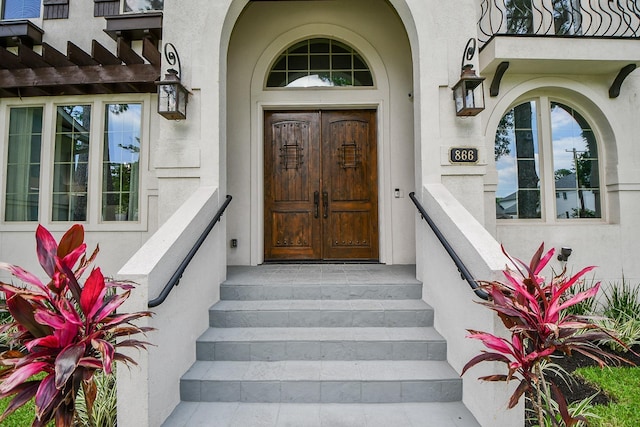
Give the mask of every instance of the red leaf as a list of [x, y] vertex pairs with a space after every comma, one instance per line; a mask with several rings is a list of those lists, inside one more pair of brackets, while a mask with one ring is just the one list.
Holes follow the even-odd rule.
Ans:
[[541, 257], [544, 250], [544, 241], [539, 247], [536, 252], [533, 256], [530, 262], [529, 266], [529, 270], [535, 274], [536, 274], [541, 270], [543, 266], [541, 268], [540, 265]]
[[34, 318], [37, 322], [42, 324], [47, 325], [55, 329], [61, 328], [65, 326], [65, 319], [58, 315], [41, 309], [37, 309], [35, 313]]
[[36, 347], [44, 347], [54, 349], [60, 348], [60, 341], [57, 335], [56, 334], [52, 335], [49, 335], [39, 338], [32, 340], [25, 344], [25, 346], [30, 352]]
[[70, 268], [74, 268], [73, 267], [77, 262], [80, 257], [85, 254], [86, 250], [86, 244], [83, 243], [83, 244], [67, 255], [63, 258], [60, 259], [62, 259], [62, 263], [66, 265]]
[[8, 393], [12, 391], [14, 387], [18, 386], [24, 382], [33, 375], [34, 375], [42, 371], [50, 364], [46, 362], [33, 362], [28, 364], [14, 370], [13, 373], [0, 384], [0, 393]]
[[[84, 241], [84, 231], [83, 226], [79, 224], [75, 224], [65, 233], [61, 239], [57, 249], [57, 256], [61, 258], [65, 257], [73, 251], [80, 247]], [[72, 265], [76, 263], [74, 262]]]
[[36, 232], [37, 254], [40, 264], [46, 273], [51, 278], [54, 276], [56, 264], [57, 244], [55, 240], [49, 231], [45, 227], [38, 225]]
[[[0, 269], [5, 270], [9, 272], [14, 276], [26, 283], [34, 285], [41, 289], [46, 296], [46, 286], [34, 275], [26, 271], [20, 267], [5, 263], [0, 262]], [[34, 292], [38, 292], [35, 289]]]
[[491, 353], [485, 352], [476, 356], [469, 361], [463, 368], [461, 375], [463, 375], [470, 368], [481, 362], [486, 361], [500, 361], [508, 364], [510, 361], [507, 357], [501, 354], [497, 353]]
[[[546, 266], [554, 254], [556, 249], [552, 248], [545, 255], [539, 262], [537, 266], [533, 271], [534, 275], [538, 275], [542, 269]], [[541, 249], [543, 248], [544, 244], [541, 244]]]
[[30, 332], [35, 338], [47, 336], [52, 333], [51, 328], [36, 321], [34, 315], [34, 307], [19, 294], [15, 294], [7, 300], [7, 307], [17, 323], [18, 323]]
[[55, 401], [60, 398], [60, 392], [56, 389], [54, 379], [54, 374], [50, 374], [42, 380], [36, 394], [35, 400], [36, 414], [38, 418], [42, 419], [45, 412], [50, 412], [50, 409]]
[[68, 279], [67, 284], [72, 294], [74, 299], [79, 302], [81, 295], [81, 288], [77, 281], [77, 278], [69, 267], [58, 259], [56, 259], [56, 265], [59, 270], [63, 272], [67, 279]]
[[80, 297], [80, 304], [83, 312], [88, 319], [92, 318], [98, 310], [99, 310], [106, 291], [104, 278], [99, 268], [95, 268], [90, 274], [86, 281]]
[[55, 410], [55, 420], [56, 426], [73, 426], [73, 420], [75, 412], [72, 403], [67, 404], [64, 402]]
[[93, 348], [100, 352], [102, 356], [104, 370], [107, 375], [111, 374], [112, 370], [112, 363], [115, 351], [113, 345], [108, 342], [104, 340], [96, 339], [91, 342]]
[[55, 385], [57, 389], [61, 389], [64, 385], [71, 377], [75, 370], [81, 357], [84, 356], [85, 350], [85, 345], [81, 343], [66, 347], [57, 357], [55, 361]]
[[79, 360], [78, 365], [86, 368], [95, 369], [101, 369], [104, 367], [103, 366], [102, 362], [98, 359], [91, 357], [84, 357]]
[[32, 399], [36, 392], [41, 381], [28, 381], [13, 389], [17, 394], [11, 401], [0, 418], [0, 422], [4, 420], [7, 416]]
[[507, 375], [501, 374], [495, 374], [493, 375], [485, 376], [477, 378], [480, 380], [493, 382], [506, 381], [507, 381], [511, 378]]
[[520, 383], [511, 397], [509, 401], [508, 408], [511, 409], [517, 405], [519, 401], [520, 398], [525, 391], [530, 388], [530, 386], [528, 382], [524, 379], [520, 382]]
[[84, 394], [87, 411], [88, 414], [93, 414], [93, 405], [97, 395], [97, 387], [95, 381], [92, 379], [88, 381], [83, 381], [82, 385]]
[[131, 291], [127, 291], [122, 294], [116, 295], [109, 298], [103, 305], [95, 314], [93, 319], [96, 323], [100, 322], [115, 311], [118, 307], [124, 303], [129, 296], [130, 292]]

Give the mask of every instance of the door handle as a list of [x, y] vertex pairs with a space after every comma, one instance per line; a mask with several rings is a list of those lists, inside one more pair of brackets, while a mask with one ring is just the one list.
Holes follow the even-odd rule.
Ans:
[[319, 191], [315, 191], [314, 194], [314, 217], [317, 218], [319, 217]]
[[326, 192], [323, 192], [323, 210], [324, 208], [323, 218], [328, 218], [328, 192], [324, 191]]

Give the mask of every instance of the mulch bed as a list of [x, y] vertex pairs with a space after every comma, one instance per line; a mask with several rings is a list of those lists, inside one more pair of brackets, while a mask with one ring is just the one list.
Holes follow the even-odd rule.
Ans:
[[[568, 385], [561, 379], [557, 379], [555, 382], [563, 393], [568, 402], [574, 402], [582, 400], [597, 393], [596, 397], [593, 399], [592, 404], [606, 405], [610, 402], [610, 398], [604, 393], [576, 376], [572, 375]], [[559, 365], [570, 374], [578, 368], [598, 365], [591, 359], [578, 353], [575, 353], [570, 357], [557, 358], [552, 361]], [[618, 352], [618, 355], [628, 360], [637, 366], [640, 366], [640, 346], [636, 346], [632, 348], [637, 354], [630, 352], [622, 354]], [[529, 427], [535, 425], [529, 422], [525, 422], [525, 427]]]

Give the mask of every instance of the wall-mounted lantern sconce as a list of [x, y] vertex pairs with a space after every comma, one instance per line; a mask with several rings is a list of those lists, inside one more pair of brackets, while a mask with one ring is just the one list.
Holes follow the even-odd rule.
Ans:
[[453, 87], [453, 97], [455, 101], [456, 116], [475, 116], [485, 109], [483, 81], [486, 79], [476, 75], [475, 71], [472, 64], [465, 64], [465, 60], [468, 61], [474, 58], [476, 47], [476, 42], [473, 38], [468, 40], [462, 60], [461, 69], [462, 69], [460, 79]]
[[562, 247], [560, 251], [560, 253], [557, 257], [558, 261], [564, 262], [568, 261], [569, 256], [572, 254], [572, 248], [566, 247]]
[[167, 119], [174, 120], [181, 120], [186, 119], [186, 113], [188, 97], [188, 91], [181, 83], [181, 69], [179, 57], [175, 48], [171, 43], [166, 43], [164, 49], [165, 57], [169, 65], [178, 65], [178, 71], [172, 68], [168, 69], [163, 80], [156, 82], [158, 89], [158, 113]]

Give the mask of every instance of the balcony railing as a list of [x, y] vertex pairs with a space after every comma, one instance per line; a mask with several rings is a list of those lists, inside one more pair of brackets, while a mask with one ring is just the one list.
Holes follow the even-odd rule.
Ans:
[[481, 47], [497, 35], [573, 37], [633, 38], [640, 37], [640, 3], [636, 0], [481, 0], [478, 40]]

